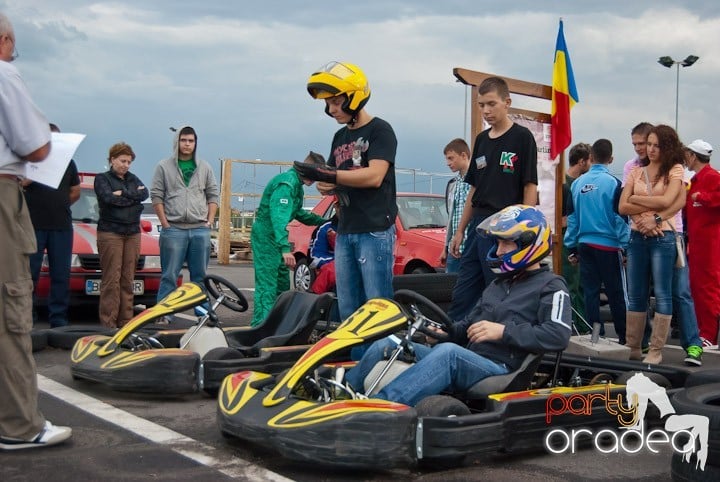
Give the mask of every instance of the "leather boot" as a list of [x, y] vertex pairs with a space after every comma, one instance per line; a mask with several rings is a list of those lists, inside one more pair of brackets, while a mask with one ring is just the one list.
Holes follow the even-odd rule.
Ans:
[[644, 363], [653, 364], [658, 364], [662, 362], [662, 351], [667, 339], [671, 323], [672, 315], [666, 315], [655, 313], [654, 317], [650, 342], [650, 348], [648, 354], [643, 360]]
[[626, 345], [631, 349], [630, 356], [630, 360], [642, 360], [642, 353], [641, 344], [644, 333], [647, 316], [647, 312], [640, 312], [626, 311]]

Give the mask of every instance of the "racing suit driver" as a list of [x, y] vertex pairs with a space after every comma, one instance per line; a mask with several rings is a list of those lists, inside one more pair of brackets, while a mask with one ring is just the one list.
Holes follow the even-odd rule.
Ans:
[[[255, 327], [264, 321], [280, 293], [290, 289], [289, 269], [295, 267], [296, 261], [292, 253], [288, 237], [287, 225], [291, 220], [296, 219], [305, 225], [321, 225], [328, 220], [303, 209], [304, 194], [303, 185], [312, 185], [314, 181], [302, 177], [292, 168], [276, 176], [265, 187], [251, 232], [251, 243], [254, 265], [255, 286], [253, 318], [250, 325]], [[303, 163], [324, 165], [325, 161], [322, 155], [311, 152]]]

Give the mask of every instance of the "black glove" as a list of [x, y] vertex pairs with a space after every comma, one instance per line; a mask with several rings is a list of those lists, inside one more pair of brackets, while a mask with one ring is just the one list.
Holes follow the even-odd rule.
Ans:
[[300, 177], [310, 180], [336, 184], [336, 170], [334, 167], [319, 165], [314, 165], [304, 162], [294, 161], [294, 168]]

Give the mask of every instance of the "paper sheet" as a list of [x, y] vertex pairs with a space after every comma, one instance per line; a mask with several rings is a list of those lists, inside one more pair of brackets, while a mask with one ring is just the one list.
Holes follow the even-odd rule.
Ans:
[[51, 152], [45, 160], [38, 162], [26, 164], [26, 172], [25, 176], [32, 181], [41, 183], [51, 187], [57, 189], [63, 177], [69, 163], [80, 144], [87, 135], [74, 133], [59, 133], [53, 132], [51, 135]]

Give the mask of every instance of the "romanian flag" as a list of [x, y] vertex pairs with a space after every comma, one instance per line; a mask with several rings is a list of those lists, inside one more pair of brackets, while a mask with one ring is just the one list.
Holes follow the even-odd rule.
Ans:
[[554, 159], [570, 145], [572, 137], [571, 130], [570, 110], [579, 100], [575, 84], [570, 57], [566, 45], [563, 30], [563, 21], [560, 20], [555, 52], [552, 85], [551, 130], [550, 158]]

